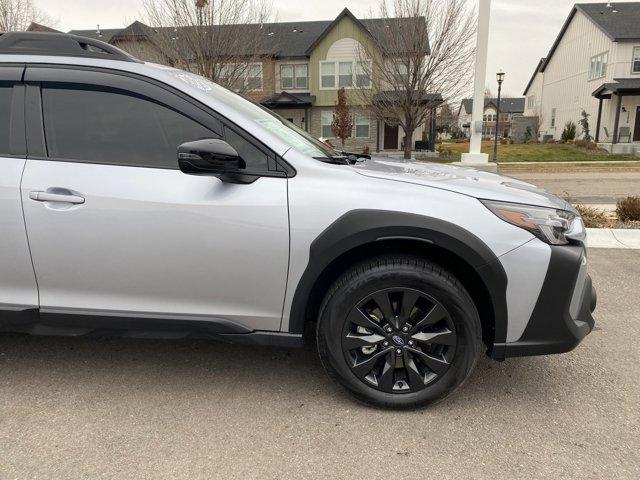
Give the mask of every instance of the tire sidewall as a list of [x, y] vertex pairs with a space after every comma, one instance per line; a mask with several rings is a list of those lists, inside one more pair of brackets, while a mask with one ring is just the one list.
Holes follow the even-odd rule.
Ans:
[[[481, 341], [480, 323], [475, 306], [464, 289], [446, 276], [429, 269], [423, 269], [411, 264], [402, 264], [384, 268], [365, 269], [337, 288], [333, 294], [325, 302], [321, 311], [318, 327], [318, 345], [323, 363], [332, 376], [360, 400], [380, 406], [398, 408], [430, 404], [445, 397], [464, 382], [475, 365]], [[413, 393], [395, 394], [382, 392], [365, 384], [350, 369], [342, 349], [343, 326], [350, 311], [363, 299], [375, 291], [397, 287], [417, 289], [430, 295], [440, 302], [449, 313], [456, 329], [457, 339], [456, 349], [450, 366], [446, 373], [422, 390]]]

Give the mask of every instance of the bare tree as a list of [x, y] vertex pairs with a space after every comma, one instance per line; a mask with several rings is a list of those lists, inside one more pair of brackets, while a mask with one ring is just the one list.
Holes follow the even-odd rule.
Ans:
[[261, 57], [267, 47], [274, 51], [274, 41], [264, 25], [271, 17], [272, 6], [265, 0], [144, 0], [145, 22], [151, 27], [148, 35], [154, 45], [170, 63], [206, 77], [224, 86], [240, 92], [257, 89], [262, 74]]
[[[410, 158], [414, 131], [431, 119], [433, 105], [428, 104], [431, 94], [440, 94], [447, 99], [458, 99], [469, 87], [475, 48], [475, 16], [465, 0], [380, 0], [377, 15], [385, 20], [383, 27], [374, 33], [379, 40], [361, 48], [360, 60], [364, 66], [370, 65], [374, 92], [373, 112], [379, 120], [399, 125], [404, 130], [404, 158]], [[358, 90], [366, 95], [366, 88]]]
[[0, 32], [19, 31], [26, 31], [32, 22], [38, 23], [44, 25], [50, 25], [53, 23], [51, 18], [34, 6], [32, 0], [0, 0]]
[[533, 131], [534, 137], [536, 142], [540, 140], [541, 129], [544, 122], [544, 118], [541, 107], [536, 106], [533, 111], [531, 116], [535, 119], [533, 123]]

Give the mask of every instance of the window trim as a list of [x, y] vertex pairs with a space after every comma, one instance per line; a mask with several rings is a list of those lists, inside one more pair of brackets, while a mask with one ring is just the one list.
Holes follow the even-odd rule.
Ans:
[[[134, 92], [160, 103], [203, 125], [222, 137], [224, 125], [230, 127], [243, 138], [265, 153], [269, 158], [273, 158], [276, 169], [259, 173], [252, 172], [252, 175], [290, 178], [296, 175], [296, 170], [278, 154], [236, 124], [220, 114], [207, 105], [170, 85], [153, 78], [131, 72], [111, 69], [102, 67], [52, 64], [39, 64], [35, 66], [27, 66], [23, 79], [27, 83], [27, 96], [25, 104], [26, 124], [34, 127], [27, 130], [27, 143], [30, 154], [27, 158], [40, 160], [61, 161], [76, 163], [88, 163], [99, 165], [105, 164], [72, 159], [56, 158], [49, 157], [45, 150], [42, 114], [41, 84], [48, 82], [58, 83], [93, 84]], [[123, 166], [138, 168], [165, 168], [156, 166], [148, 167], [128, 165]], [[38, 150], [38, 143], [42, 144]]]
[[[246, 70], [241, 77], [237, 78], [237, 81], [242, 81], [243, 85], [247, 92], [259, 92], [264, 91], [264, 65], [260, 62], [254, 62], [246, 64]], [[249, 74], [251, 68], [256, 66], [260, 66], [260, 77], [254, 77], [260, 79], [260, 87], [256, 89], [249, 88], [249, 79], [252, 78]], [[230, 62], [221, 64], [219, 78], [228, 78], [221, 75], [224, 67], [238, 65], [243, 65], [245, 64], [234, 62]]]
[[632, 50], [631, 70], [631, 74], [635, 75], [640, 74], [640, 67], [637, 71], [635, 68], [635, 63], [638, 62], [640, 66], [640, 46], [634, 46]]
[[[319, 90], [336, 90], [338, 85], [337, 74], [337, 67], [336, 62], [332, 61], [328, 61], [324, 60], [319, 62]], [[329, 75], [324, 75], [322, 69], [324, 64], [332, 64], [334, 69], [333, 74], [333, 85], [330, 87], [325, 87], [322, 83], [323, 77], [329, 77]]]
[[[609, 50], [602, 52], [592, 56], [589, 59], [588, 70], [587, 74], [588, 78], [588, 81], [598, 80], [599, 79], [605, 78], [608, 72], [609, 64]], [[605, 65], [599, 75], [594, 68], [593, 77], [592, 75], [592, 69], [593, 61], [601, 57], [604, 58], [606, 55], [606, 62], [601, 61], [601, 65]]]
[[[371, 115], [367, 112], [355, 112], [354, 114], [353, 123], [354, 127], [353, 138], [358, 139], [371, 139]], [[364, 123], [357, 124], [358, 115], [366, 118], [366, 126], [368, 127], [368, 136], [357, 136], [357, 126], [360, 125], [360, 126], [365, 125]]]
[[[357, 78], [356, 67], [358, 63], [368, 63], [370, 67], [368, 71], [371, 71], [372, 65], [372, 61], [348, 60], [321, 60], [319, 63], [319, 90], [338, 90], [342, 88], [346, 90], [363, 89], [372, 89], [372, 79], [370, 74], [369, 77], [369, 84], [365, 86], [357, 86], [356, 76]], [[322, 84], [322, 77], [328, 77], [328, 75], [322, 75], [322, 68], [323, 64], [334, 64], [334, 82], [332, 87], [324, 87]], [[352, 78], [351, 85], [342, 87], [340, 85], [340, 64], [346, 64], [351, 63], [351, 76]]]
[[536, 95], [534, 94], [527, 96], [527, 109], [532, 109], [535, 107], [535, 103]]
[[[335, 138], [332, 131], [330, 136], [324, 136], [323, 133], [323, 129], [325, 126], [329, 126], [331, 128], [333, 121], [333, 111], [329, 110], [324, 109], [326, 110], [321, 110], [320, 115], [321, 116], [320, 121], [320, 132], [322, 137], [324, 138], [331, 139], [335, 139]], [[331, 121], [328, 125], [323, 123], [323, 118], [325, 114], [327, 114], [331, 115]]]
[[[280, 90], [284, 91], [289, 90], [294, 90], [305, 91], [309, 90], [309, 65], [306, 63], [281, 63], [280, 66], [280, 72], [279, 84]], [[306, 76], [297, 76], [296, 71], [297, 67], [306, 67], [307, 72]], [[282, 71], [286, 67], [290, 67], [292, 70], [292, 77], [287, 77], [283, 76]], [[283, 78], [291, 78], [292, 82], [292, 87], [285, 87], [283, 83]], [[305, 79], [306, 81], [306, 86], [302, 87], [298, 87], [298, 80]]]

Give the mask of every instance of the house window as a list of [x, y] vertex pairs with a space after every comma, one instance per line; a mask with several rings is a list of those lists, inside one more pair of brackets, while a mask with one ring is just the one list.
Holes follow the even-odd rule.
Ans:
[[588, 79], [591, 80], [601, 78], [606, 76], [608, 59], [608, 51], [595, 56], [591, 57], [589, 67], [589, 72]]
[[219, 77], [220, 83], [235, 91], [239, 91], [243, 89], [244, 84], [243, 75], [239, 72], [240, 68], [237, 64], [225, 64], [221, 66], [220, 71]]
[[353, 62], [339, 62], [339, 70], [338, 85], [340, 88], [345, 87], [353, 87]]
[[332, 111], [326, 110], [321, 112], [321, 136], [325, 138], [333, 138], [332, 125], [333, 119], [333, 115]]
[[632, 73], [640, 73], [640, 47], [634, 47], [633, 54]]
[[299, 64], [297, 65], [281, 65], [280, 70], [281, 89], [308, 89], [308, 66], [303, 64]]
[[556, 108], [553, 108], [551, 112], [551, 127], [554, 128], [555, 128], [556, 124]]
[[371, 88], [371, 66], [370, 62], [362, 62], [358, 61], [348, 62], [328, 62], [320, 62], [321, 77], [320, 88], [327, 89], [344, 88], [349, 89], [358, 87]]
[[263, 65], [259, 63], [247, 65], [230, 63], [221, 66], [219, 76], [220, 83], [235, 91], [241, 91], [244, 87], [248, 90], [262, 90], [263, 86]]
[[282, 89], [289, 89], [293, 88], [294, 84], [294, 67], [291, 65], [281, 65], [280, 74], [281, 72], [281, 85]]
[[335, 82], [336, 66], [334, 62], [321, 62], [321, 88], [335, 88]]
[[371, 87], [371, 63], [358, 61], [355, 65], [355, 71], [356, 87]]
[[253, 64], [249, 66], [246, 84], [248, 90], [254, 90], [252, 91], [262, 90], [262, 86], [263, 70], [262, 64]]
[[408, 71], [408, 67], [406, 63], [402, 62], [397, 62], [396, 65], [396, 71], [395, 71], [397, 83], [400, 85], [406, 85], [408, 82], [409, 75]]
[[368, 114], [360, 113], [356, 113], [354, 122], [355, 126], [355, 138], [370, 138], [370, 118]]
[[531, 109], [534, 108], [535, 102], [535, 95], [531, 95], [527, 97], [527, 109]]
[[308, 65], [304, 64], [298, 64], [300, 65], [295, 65], [294, 69], [295, 73], [295, 88], [300, 89], [308, 89]]

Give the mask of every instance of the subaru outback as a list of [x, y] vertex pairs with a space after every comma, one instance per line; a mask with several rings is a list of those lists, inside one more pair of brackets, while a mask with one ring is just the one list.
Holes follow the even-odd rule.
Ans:
[[[6, 33], [0, 39], [0, 331], [46, 335], [118, 335], [143, 338], [208, 338], [254, 345], [297, 347], [315, 337], [320, 360], [330, 376], [358, 399], [378, 407], [405, 408], [427, 405], [446, 397], [469, 377], [481, 352], [498, 361], [508, 357], [558, 353], [571, 350], [592, 330], [595, 293], [588, 273], [584, 225], [578, 212], [568, 202], [524, 182], [468, 168], [376, 157], [365, 159], [339, 153], [275, 114], [202, 77], [173, 68], [143, 62], [108, 44], [72, 35], [48, 33]], [[302, 334], [315, 327], [315, 336]]]

